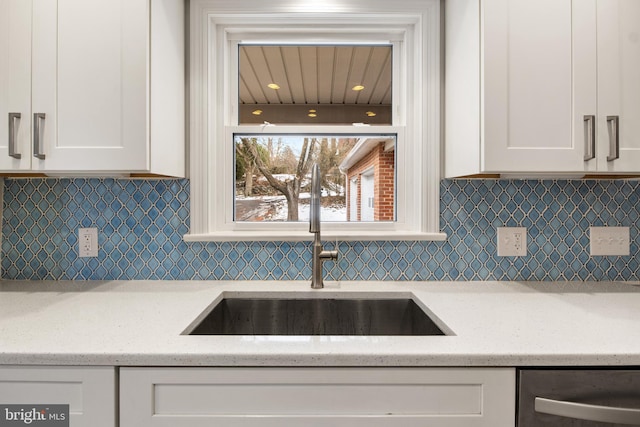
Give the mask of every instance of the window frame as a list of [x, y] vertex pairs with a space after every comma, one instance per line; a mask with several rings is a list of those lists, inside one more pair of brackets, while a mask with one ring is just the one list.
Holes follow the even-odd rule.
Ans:
[[[262, 0], [193, 0], [191, 4], [190, 81], [190, 154], [191, 228], [184, 241], [289, 241], [310, 240], [307, 223], [276, 222], [258, 223], [233, 221], [233, 133], [291, 133], [398, 134], [396, 222], [357, 222], [323, 223], [323, 237], [328, 240], [444, 240], [447, 236], [439, 231], [440, 127], [441, 96], [440, 67], [440, 1], [372, 0], [366, 3], [356, 0], [336, 0], [319, 5], [301, 0], [297, 3], [284, 0], [273, 0], [267, 3]], [[237, 116], [237, 68], [233, 48], [238, 41], [284, 41], [302, 32], [306, 40], [335, 41], [348, 34], [348, 41], [401, 43], [402, 49], [394, 55], [394, 73], [403, 73], [394, 75], [393, 126], [342, 126], [324, 125], [268, 126], [238, 125]]]

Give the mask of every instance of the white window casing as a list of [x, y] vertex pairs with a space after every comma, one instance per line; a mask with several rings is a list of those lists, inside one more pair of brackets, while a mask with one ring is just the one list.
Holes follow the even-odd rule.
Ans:
[[[312, 237], [305, 222], [235, 222], [233, 218], [234, 188], [233, 133], [287, 134], [397, 134], [396, 206], [397, 218], [396, 222], [328, 222], [322, 224], [322, 237], [327, 240], [444, 240], [446, 235], [439, 230], [440, 129], [441, 116], [440, 0], [372, 0], [365, 2], [354, 0], [338, 0], [321, 2], [274, 0], [191, 0], [190, 67], [190, 148], [191, 228], [184, 241], [293, 241], [308, 240]], [[276, 125], [272, 126], [238, 125], [238, 75], [237, 46], [239, 42], [282, 43], [385, 43], [394, 45], [393, 74], [393, 118], [391, 126]]]

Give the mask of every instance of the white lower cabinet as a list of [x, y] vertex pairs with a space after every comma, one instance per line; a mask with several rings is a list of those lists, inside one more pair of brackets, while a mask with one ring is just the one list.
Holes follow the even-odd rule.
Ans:
[[508, 368], [120, 368], [120, 427], [169, 426], [194, 427], [218, 425], [228, 427], [258, 426], [262, 427], [313, 426], [375, 427], [380, 426], [407, 427], [411, 426], [450, 427], [514, 427], [515, 417], [515, 370]]
[[70, 413], [70, 427], [116, 427], [116, 398], [117, 394], [116, 367], [71, 367], [49, 366], [0, 366], [0, 404], [6, 405], [16, 404], [21, 405], [43, 405], [68, 404]]

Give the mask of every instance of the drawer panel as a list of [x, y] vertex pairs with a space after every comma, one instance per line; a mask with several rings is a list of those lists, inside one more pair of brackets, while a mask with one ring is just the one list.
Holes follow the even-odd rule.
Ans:
[[114, 427], [116, 423], [116, 367], [71, 367], [49, 366], [1, 366], [0, 371], [0, 403], [5, 404], [36, 405], [62, 404], [69, 405], [70, 427]]
[[394, 368], [121, 368], [121, 427], [182, 425], [186, 427], [195, 426], [222, 425], [226, 427], [281, 426], [391, 426], [504, 427], [513, 426], [515, 402], [515, 373], [514, 369]]

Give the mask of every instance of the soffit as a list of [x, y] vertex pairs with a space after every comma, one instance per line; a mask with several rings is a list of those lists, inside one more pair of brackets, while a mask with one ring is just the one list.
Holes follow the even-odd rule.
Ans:
[[[358, 105], [391, 105], [391, 48], [387, 46], [268, 46], [241, 45], [239, 53], [239, 67], [240, 71], [239, 92], [240, 103], [245, 104]], [[271, 83], [279, 84], [280, 89], [274, 90], [267, 87]], [[361, 85], [366, 88], [361, 91], [351, 90], [355, 85]]]

